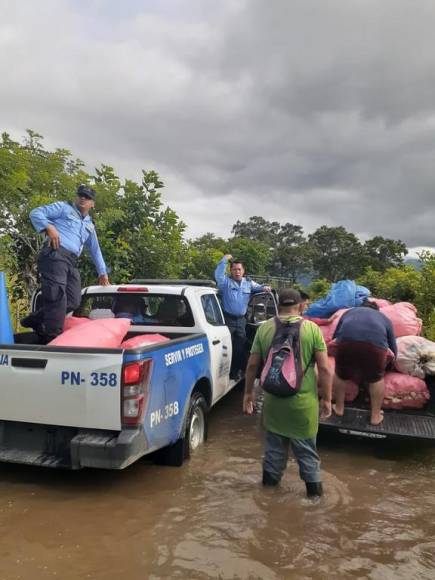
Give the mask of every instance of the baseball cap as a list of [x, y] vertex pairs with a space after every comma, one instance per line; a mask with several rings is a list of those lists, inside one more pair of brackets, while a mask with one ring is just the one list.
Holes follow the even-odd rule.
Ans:
[[299, 292], [294, 289], [289, 288], [279, 291], [279, 306], [290, 306], [302, 303], [302, 298]]
[[82, 184], [79, 186], [77, 190], [77, 195], [82, 197], [86, 197], [91, 200], [95, 201], [96, 197], [96, 193], [95, 190]]

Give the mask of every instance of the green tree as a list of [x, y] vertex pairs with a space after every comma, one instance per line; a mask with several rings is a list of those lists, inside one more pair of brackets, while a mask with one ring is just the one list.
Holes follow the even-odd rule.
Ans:
[[[135, 278], [177, 278], [182, 274], [188, 251], [187, 245], [183, 239], [185, 225], [173, 210], [163, 204], [160, 191], [165, 186], [156, 171], [143, 171], [141, 184], [128, 180], [122, 186], [112, 168], [104, 166], [97, 173], [96, 187], [102, 195], [102, 206], [98, 213], [98, 232], [104, 257], [111, 269], [110, 278], [112, 282], [118, 283]], [[92, 283], [95, 276], [94, 266], [87, 256], [83, 258], [84, 284]]]
[[87, 176], [82, 169], [82, 161], [72, 158], [70, 152], [64, 149], [57, 149], [53, 152], [46, 151], [42, 144], [42, 137], [29, 129], [23, 144], [13, 141], [7, 133], [3, 133], [0, 142], [0, 189], [2, 197], [2, 211], [0, 215], [0, 235], [5, 236], [8, 241], [10, 251], [15, 257], [20, 282], [29, 293], [36, 287], [36, 257], [42, 242], [42, 237], [36, 234], [29, 220], [29, 211], [36, 206], [67, 198], [69, 193], [78, 183], [85, 182]]
[[358, 283], [368, 287], [374, 296], [396, 302], [405, 301], [414, 303], [418, 301], [422, 279], [422, 275], [411, 266], [403, 266], [399, 268], [389, 268], [384, 272], [380, 272], [376, 271], [371, 268], [367, 269], [364, 275], [358, 278]]
[[331, 287], [331, 283], [327, 280], [323, 279], [312, 280], [311, 284], [307, 287], [307, 291], [310, 297], [310, 300], [313, 301], [317, 300], [317, 299], [325, 297], [328, 293]]
[[262, 243], [269, 248], [270, 254], [268, 273], [274, 276], [287, 277], [294, 283], [298, 277], [305, 274], [311, 270], [310, 256], [304, 235], [303, 230], [301, 226], [288, 223], [282, 225], [277, 221], [270, 222], [259, 216], [251, 216], [247, 222], [237, 221], [232, 228], [232, 232], [236, 238], [242, 238], [251, 240]]
[[364, 267], [363, 257], [364, 255], [363, 248], [357, 237], [353, 233], [349, 232], [342, 226], [336, 227], [322, 226], [308, 236], [309, 251], [311, 255], [312, 264], [314, 272], [320, 277], [328, 280], [334, 282], [341, 279], [352, 279], [363, 273]]
[[[134, 277], [176, 277], [182, 272], [187, 252], [187, 246], [183, 239], [185, 225], [171, 208], [164, 206], [161, 197], [163, 182], [155, 171], [143, 171], [141, 183], [128, 180], [122, 183], [112, 167], [102, 164], [92, 175], [85, 172], [81, 161], [73, 158], [70, 152], [64, 149], [47, 152], [42, 143], [42, 136], [30, 130], [22, 144], [12, 140], [5, 132], [0, 140], [0, 189], [2, 196], [2, 212], [0, 216], [0, 236], [9, 256], [13, 256], [17, 283], [28, 297], [36, 287], [36, 257], [42, 243], [42, 237], [35, 232], [29, 219], [29, 211], [37, 206], [61, 200], [67, 201], [73, 198], [78, 184], [87, 183], [97, 190], [97, 204], [93, 214], [101, 247], [106, 263], [111, 269], [110, 279], [114, 282], [126, 281]], [[80, 261], [83, 285], [96, 283], [95, 267], [85, 253]]]
[[263, 275], [267, 273], [267, 267], [271, 258], [271, 252], [268, 246], [264, 243], [244, 238], [239, 238], [235, 237], [228, 240], [228, 251], [235, 259], [239, 259], [244, 263], [246, 271], [248, 275], [252, 274]]
[[273, 246], [278, 242], [281, 226], [278, 222], [270, 222], [259, 216], [253, 216], [249, 218], [248, 222], [242, 222], [238, 220], [232, 227], [232, 232], [234, 237], [248, 239], [264, 243], [269, 246]]
[[188, 253], [184, 271], [185, 278], [200, 279], [214, 279], [214, 272], [217, 264], [225, 253], [227, 245], [227, 242], [223, 238], [217, 237], [212, 233], [207, 233], [198, 238], [189, 242], [188, 247]]
[[363, 247], [366, 258], [366, 264], [376, 270], [383, 271], [391, 267], [397, 267], [403, 265], [403, 261], [408, 252], [406, 245], [402, 241], [385, 238], [381, 236], [376, 236], [366, 241]]
[[272, 251], [273, 252], [271, 273], [277, 276], [289, 278], [294, 284], [299, 277], [310, 272], [312, 268], [311, 263], [309, 248], [304, 236], [302, 227], [291, 223], [287, 223], [282, 226]]

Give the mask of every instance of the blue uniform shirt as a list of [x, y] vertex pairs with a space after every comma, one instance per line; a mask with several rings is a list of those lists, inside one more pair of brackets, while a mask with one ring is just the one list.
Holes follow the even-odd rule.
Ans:
[[239, 284], [229, 276], [225, 274], [228, 259], [223, 257], [216, 268], [215, 273], [215, 278], [221, 295], [224, 312], [234, 316], [244, 316], [246, 313], [251, 294], [263, 291], [263, 286], [247, 278], [243, 278]]
[[35, 208], [30, 213], [30, 219], [37, 232], [41, 233], [48, 225], [52, 225], [58, 230], [60, 238], [60, 246], [79, 257], [85, 244], [95, 265], [99, 275], [107, 274], [107, 269], [100, 248], [94, 225], [89, 215], [83, 216], [76, 206], [65, 202], [56, 202], [51, 204]]

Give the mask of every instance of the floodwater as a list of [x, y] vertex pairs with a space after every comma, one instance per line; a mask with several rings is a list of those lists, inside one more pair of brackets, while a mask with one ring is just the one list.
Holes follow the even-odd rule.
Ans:
[[11, 580], [68, 579], [190, 579], [329, 579], [418, 580], [435, 578], [435, 448], [416, 444], [404, 447], [379, 441], [362, 441], [343, 438], [320, 441], [326, 495], [319, 503], [312, 503], [304, 498], [304, 487], [297, 475], [295, 464], [291, 461], [280, 489], [264, 489], [259, 485], [262, 454], [260, 418], [240, 415], [241, 391], [235, 390], [211, 412], [209, 442], [182, 468], [161, 467], [142, 461], [122, 472], [81, 471], [66, 472], [0, 464], [0, 579]]

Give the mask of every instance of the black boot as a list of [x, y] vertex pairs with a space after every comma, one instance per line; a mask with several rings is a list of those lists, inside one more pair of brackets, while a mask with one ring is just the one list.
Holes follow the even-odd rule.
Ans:
[[20, 320], [20, 324], [25, 328], [33, 328], [35, 324], [39, 323], [38, 322], [33, 314], [31, 314], [24, 317]]
[[321, 482], [305, 482], [306, 487], [307, 497], [312, 499], [319, 498], [323, 495], [323, 487]]
[[264, 486], [274, 486], [278, 485], [279, 481], [279, 480], [273, 477], [269, 472], [265, 471], [263, 471], [263, 477], [262, 482]]

